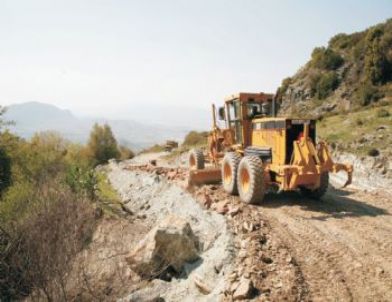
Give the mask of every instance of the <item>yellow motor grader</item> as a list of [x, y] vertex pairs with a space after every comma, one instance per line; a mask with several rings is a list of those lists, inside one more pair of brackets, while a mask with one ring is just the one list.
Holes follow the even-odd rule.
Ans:
[[347, 171], [348, 177], [345, 187], [352, 182], [353, 166], [346, 164], [334, 163], [330, 155], [327, 145], [323, 142], [316, 142], [316, 121], [312, 119], [302, 119], [282, 117], [277, 117], [274, 95], [263, 93], [240, 93], [226, 98], [224, 106], [218, 109], [219, 119], [225, 123], [225, 127], [221, 129], [216, 123], [216, 110], [213, 104], [213, 128], [208, 137], [208, 146], [206, 154], [200, 149], [192, 149], [189, 155], [190, 176], [189, 180], [191, 184], [202, 184], [222, 181], [225, 191], [231, 194], [239, 194], [241, 200], [248, 203], [255, 204], [260, 203], [267, 191], [285, 191], [300, 190], [303, 195], [319, 199], [327, 190], [329, 181], [329, 172]]

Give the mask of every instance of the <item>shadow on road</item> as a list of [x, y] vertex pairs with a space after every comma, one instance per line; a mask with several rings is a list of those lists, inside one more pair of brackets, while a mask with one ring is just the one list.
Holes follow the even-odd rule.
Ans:
[[[259, 206], [266, 208], [275, 208], [295, 206], [300, 206], [301, 210], [313, 212], [316, 214], [308, 219], [322, 220], [326, 220], [330, 218], [336, 218], [341, 219], [349, 217], [359, 217], [366, 216], [373, 217], [381, 215], [391, 215], [387, 210], [370, 204], [364, 201], [355, 199], [352, 197], [348, 197], [351, 192], [333, 188], [331, 188], [325, 196], [320, 200], [316, 200], [304, 197], [297, 192], [286, 192], [278, 194], [267, 194], [265, 197], [263, 203]], [[316, 215], [318, 214], [325, 214], [323, 215]], [[345, 194], [346, 191], [349, 194]]]

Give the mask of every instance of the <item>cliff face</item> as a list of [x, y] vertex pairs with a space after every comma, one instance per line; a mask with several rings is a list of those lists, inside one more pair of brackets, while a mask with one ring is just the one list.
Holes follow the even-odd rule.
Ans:
[[281, 107], [280, 114], [297, 114], [315, 117], [364, 109], [369, 107], [387, 104], [392, 102], [392, 18], [384, 23], [373, 26], [364, 31], [351, 34], [339, 34], [331, 38], [327, 47], [318, 47], [313, 50], [310, 60], [294, 75], [283, 80], [277, 92]]

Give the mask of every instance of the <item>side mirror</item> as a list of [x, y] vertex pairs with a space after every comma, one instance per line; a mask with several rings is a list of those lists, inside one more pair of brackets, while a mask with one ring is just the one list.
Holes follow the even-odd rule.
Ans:
[[218, 110], [218, 114], [219, 120], [224, 121], [225, 119], [225, 108], [223, 107], [219, 107]]

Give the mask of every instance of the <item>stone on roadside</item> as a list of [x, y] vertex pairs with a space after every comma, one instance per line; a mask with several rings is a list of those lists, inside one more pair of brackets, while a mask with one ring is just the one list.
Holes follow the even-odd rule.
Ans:
[[211, 289], [203, 280], [199, 275], [195, 275], [194, 278], [194, 282], [196, 286], [199, 290], [202, 293], [206, 295], [210, 293], [211, 293], [212, 290]]
[[194, 234], [188, 222], [179, 217], [172, 215], [163, 220], [160, 224], [151, 230], [146, 236], [129, 254], [126, 259], [132, 270], [139, 274], [143, 278], [153, 278], [158, 276], [169, 268], [174, 269], [175, 272], [180, 273], [183, 266], [186, 262], [192, 262], [198, 259], [199, 245], [198, 239]]
[[206, 193], [204, 193], [203, 199], [203, 203], [204, 207], [206, 207], [208, 209], [211, 207], [212, 201], [211, 197]]
[[229, 209], [228, 214], [232, 217], [233, 217], [238, 214], [241, 210], [242, 209], [238, 206], [230, 206]]
[[212, 204], [212, 208], [218, 213], [223, 215], [227, 213], [229, 209], [228, 208], [228, 202], [226, 201], [219, 201], [221, 202], [214, 203]]
[[242, 278], [240, 281], [238, 286], [235, 291], [233, 295], [233, 299], [236, 300], [242, 300], [250, 298], [254, 290], [253, 283], [252, 281], [248, 279]]

